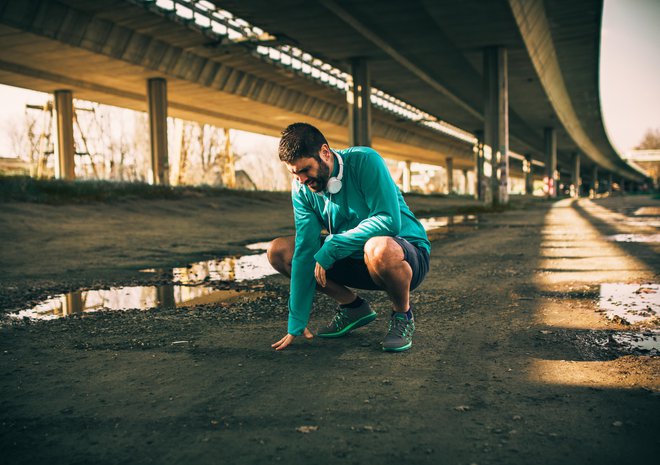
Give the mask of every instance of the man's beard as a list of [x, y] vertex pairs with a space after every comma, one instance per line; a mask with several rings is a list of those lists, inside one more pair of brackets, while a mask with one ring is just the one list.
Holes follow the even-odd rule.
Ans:
[[317, 176], [312, 178], [308, 178], [306, 185], [311, 189], [316, 192], [320, 192], [325, 190], [327, 186], [328, 181], [330, 177], [330, 171], [329, 167], [323, 160], [319, 158], [318, 160], [319, 166]]

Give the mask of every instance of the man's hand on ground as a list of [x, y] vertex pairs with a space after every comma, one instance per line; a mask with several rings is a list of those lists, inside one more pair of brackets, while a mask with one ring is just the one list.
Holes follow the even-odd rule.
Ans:
[[317, 261], [315, 268], [314, 275], [315, 273], [315, 278], [317, 282], [321, 287], [325, 287], [326, 285], [326, 271]]
[[[278, 341], [271, 345], [276, 350], [283, 350], [294, 340], [296, 336], [288, 334]], [[306, 327], [302, 335], [307, 339], [312, 339], [313, 335]]]

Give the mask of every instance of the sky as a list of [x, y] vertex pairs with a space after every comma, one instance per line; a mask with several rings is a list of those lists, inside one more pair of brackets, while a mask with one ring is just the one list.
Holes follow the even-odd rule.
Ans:
[[611, 142], [620, 153], [625, 153], [639, 143], [647, 129], [660, 127], [660, 0], [604, 0], [603, 25], [601, 44], [601, 68], [600, 75], [601, 107], [606, 128]]
[[[604, 4], [601, 55], [600, 85], [601, 105], [605, 126], [612, 144], [623, 155], [640, 142], [647, 129], [660, 127], [660, 0], [605, 0]], [[23, 118], [26, 104], [43, 104], [50, 96], [42, 93], [0, 85], [0, 156], [12, 156], [7, 129], [14, 122]]]

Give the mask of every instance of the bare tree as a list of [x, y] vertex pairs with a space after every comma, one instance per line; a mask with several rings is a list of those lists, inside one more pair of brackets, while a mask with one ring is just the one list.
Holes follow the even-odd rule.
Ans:
[[660, 149], [660, 128], [653, 129], [649, 128], [646, 132], [642, 140], [635, 148], [636, 149], [641, 150]]

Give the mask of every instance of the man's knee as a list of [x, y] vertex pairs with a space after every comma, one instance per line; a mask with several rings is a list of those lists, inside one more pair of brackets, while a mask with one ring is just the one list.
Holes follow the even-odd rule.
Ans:
[[379, 236], [370, 238], [364, 245], [365, 261], [376, 269], [389, 266], [393, 263], [400, 261], [404, 258], [402, 249], [395, 240], [388, 236]]
[[267, 250], [267, 258], [272, 266], [279, 271], [282, 266], [286, 267], [291, 260], [293, 252], [291, 249], [291, 241], [289, 238], [281, 237], [275, 239], [269, 243]]

